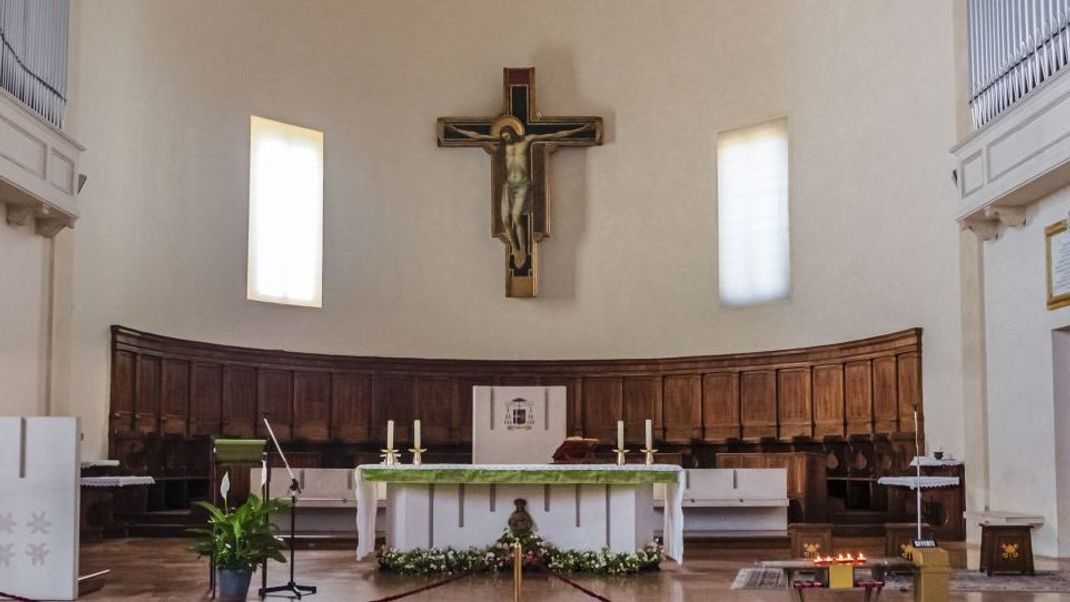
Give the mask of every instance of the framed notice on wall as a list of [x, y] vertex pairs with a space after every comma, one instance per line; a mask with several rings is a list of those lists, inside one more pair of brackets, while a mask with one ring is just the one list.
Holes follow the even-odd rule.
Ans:
[[1047, 304], [1048, 309], [1054, 309], [1070, 305], [1070, 232], [1067, 227], [1067, 222], [1064, 220], [1048, 226], [1045, 230], [1046, 242]]

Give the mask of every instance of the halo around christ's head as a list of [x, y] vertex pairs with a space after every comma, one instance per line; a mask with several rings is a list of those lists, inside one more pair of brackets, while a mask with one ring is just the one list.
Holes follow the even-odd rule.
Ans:
[[508, 127], [512, 129], [517, 136], [524, 136], [525, 133], [523, 124], [516, 116], [505, 114], [495, 118], [491, 125], [490, 132], [491, 136], [495, 137], [499, 137], [503, 128]]

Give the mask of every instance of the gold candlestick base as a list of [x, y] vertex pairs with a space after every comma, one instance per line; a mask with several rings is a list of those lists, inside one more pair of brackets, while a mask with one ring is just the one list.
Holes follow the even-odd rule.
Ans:
[[413, 454], [413, 465], [422, 465], [422, 453], [428, 450], [425, 448], [411, 448], [407, 450]]
[[383, 464], [390, 466], [395, 465], [399, 463], [398, 450], [396, 449], [382, 449], [381, 459], [383, 457]]
[[622, 465], [626, 464], [625, 454], [630, 450], [626, 449], [618, 448], [613, 450], [617, 455], [616, 461], [617, 465]]
[[647, 449], [646, 448], [639, 450], [645, 454], [645, 464], [650, 465], [654, 464], [653, 454], [659, 450], [655, 449]]

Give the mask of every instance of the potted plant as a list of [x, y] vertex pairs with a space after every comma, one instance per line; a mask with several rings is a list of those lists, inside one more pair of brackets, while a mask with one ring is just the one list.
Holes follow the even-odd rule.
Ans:
[[283, 542], [275, 536], [276, 527], [269, 522], [270, 515], [287, 508], [286, 502], [274, 499], [262, 500], [257, 495], [250, 495], [245, 503], [233, 510], [229, 509], [224, 500], [224, 507], [220, 508], [206, 502], [197, 502], [209, 512], [208, 528], [190, 530], [199, 535], [191, 548], [199, 557], [208, 556], [214, 560], [220, 601], [237, 601], [246, 599], [252, 574], [257, 565], [270, 558], [284, 563]]

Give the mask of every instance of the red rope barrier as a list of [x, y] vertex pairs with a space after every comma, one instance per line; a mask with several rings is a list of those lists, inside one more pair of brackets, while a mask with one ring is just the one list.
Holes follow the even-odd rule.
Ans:
[[388, 602], [400, 599], [442, 586], [470, 575], [472, 573], [465, 573], [437, 582], [409, 591], [374, 600], [370, 602]]
[[561, 575], [552, 571], [547, 571], [550, 575], [564, 582], [591, 597], [602, 602], [612, 602], [610, 599], [600, 595]]

